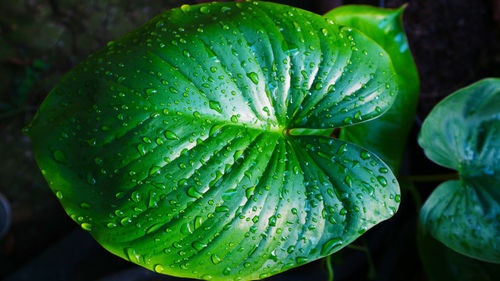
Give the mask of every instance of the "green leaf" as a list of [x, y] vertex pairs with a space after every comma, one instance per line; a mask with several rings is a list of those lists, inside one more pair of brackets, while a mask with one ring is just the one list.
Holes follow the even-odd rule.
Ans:
[[450, 95], [436, 106], [425, 120], [419, 138], [419, 142], [428, 158], [441, 165], [459, 171], [461, 181], [449, 181], [438, 186], [425, 203], [421, 212], [421, 220], [427, 230], [437, 239], [455, 251], [474, 258], [496, 263], [500, 263], [500, 79], [491, 78], [479, 81]]
[[64, 77], [43, 103], [28, 132], [33, 142], [36, 159], [50, 186], [59, 198], [67, 213], [109, 251], [147, 268], [170, 275], [206, 279], [233, 279], [246, 280], [263, 278], [331, 254], [350, 243], [375, 224], [392, 216], [399, 206], [399, 186], [393, 174], [381, 160], [359, 146], [326, 137], [328, 130], [377, 117], [390, 107], [394, 99], [394, 71], [385, 51], [358, 31], [340, 27], [320, 16], [298, 9], [266, 2], [220, 2], [169, 10], [94, 54]]
[[341, 132], [341, 138], [360, 145], [377, 154], [397, 173], [399, 170], [407, 138], [411, 128], [417, 105], [419, 89], [419, 79], [417, 70], [410, 51], [402, 22], [402, 14], [404, 6], [398, 9], [388, 9], [359, 5], [345, 5], [328, 12], [325, 17], [332, 19], [339, 24], [355, 28], [359, 30], [379, 44], [389, 55], [397, 75], [398, 94], [393, 106], [381, 117], [365, 123], [345, 128]]
[[454, 280], [455, 281], [474, 281], [478, 280], [485, 281], [494, 281], [500, 279], [500, 268], [497, 264], [480, 261], [460, 254], [452, 250], [433, 238], [430, 234], [424, 232], [421, 225], [419, 223], [417, 234], [417, 243], [420, 257], [426, 273], [430, 281]]

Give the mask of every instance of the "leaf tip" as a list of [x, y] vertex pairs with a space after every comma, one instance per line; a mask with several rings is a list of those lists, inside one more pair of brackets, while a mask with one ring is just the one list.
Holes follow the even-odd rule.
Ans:
[[408, 7], [409, 3], [405, 3], [403, 4], [398, 8], [395, 10], [395, 13], [397, 16], [401, 16], [406, 9]]

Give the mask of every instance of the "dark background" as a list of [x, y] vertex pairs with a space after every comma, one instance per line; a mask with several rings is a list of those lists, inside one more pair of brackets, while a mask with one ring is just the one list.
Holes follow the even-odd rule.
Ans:
[[[10, 206], [10, 224], [0, 241], [0, 280], [183, 280], [175, 277], [162, 276], [138, 267], [105, 251], [67, 216], [48, 187], [35, 163], [29, 139], [20, 131], [32, 118], [43, 99], [62, 75], [94, 51], [138, 26], [162, 11], [185, 3], [192, 4], [203, 1], [148, 0], [144, 1], [120, 0], [83, 1], [71, 0], [19, 0], [15, 1], [0, 1], [0, 192], [5, 198], [0, 201]], [[322, 14], [341, 4], [367, 4], [394, 8], [408, 2], [404, 15], [404, 23], [421, 78], [420, 100], [402, 171], [402, 176], [449, 173], [426, 159], [416, 142], [419, 126], [434, 105], [453, 91], [485, 77], [500, 77], [500, 0], [388, 0], [384, 1], [338, 0], [276, 1]], [[353, 247], [346, 248], [333, 256], [335, 280], [429, 280], [424, 269], [417, 248], [416, 229], [419, 200], [424, 200], [439, 182], [419, 182], [409, 188], [403, 188], [403, 195], [400, 209], [394, 218], [380, 224], [356, 241]], [[267, 279], [269, 280], [326, 280], [325, 261], [320, 260]]]

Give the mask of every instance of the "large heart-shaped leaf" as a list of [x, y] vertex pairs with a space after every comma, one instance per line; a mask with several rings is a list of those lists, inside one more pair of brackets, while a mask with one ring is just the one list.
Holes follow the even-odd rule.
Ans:
[[500, 79], [486, 79], [460, 90], [451, 95], [437, 105], [425, 120], [419, 138], [419, 143], [424, 149], [425, 154], [433, 161], [443, 166], [459, 171], [461, 181], [449, 181], [442, 184], [433, 192], [424, 205], [421, 214], [421, 219], [425, 227], [435, 237], [449, 247], [465, 255], [491, 262], [500, 262]]
[[402, 22], [402, 15], [403, 7], [398, 9], [388, 9], [359, 5], [346, 5], [337, 8], [324, 15], [340, 24], [355, 28], [359, 30], [379, 44], [389, 55], [397, 74], [398, 94], [393, 106], [381, 117], [361, 124], [344, 128], [341, 132], [341, 138], [360, 145], [375, 153], [383, 159], [395, 172], [399, 171], [407, 137], [410, 131], [417, 105], [419, 89], [419, 80], [418, 73], [409, 48]]
[[64, 77], [43, 103], [28, 132], [33, 142], [36, 158], [43, 173], [69, 215], [110, 252], [155, 271], [183, 277], [245, 280], [262, 278], [333, 253], [351, 242], [375, 224], [392, 216], [399, 206], [399, 187], [392, 173], [382, 161], [359, 146], [326, 137], [333, 128], [354, 124], [379, 116], [390, 107], [394, 99], [394, 71], [387, 53], [359, 31], [340, 27], [318, 15], [282, 5], [262, 2], [230, 2], [187, 6], [165, 12], [139, 28], [94, 54]]

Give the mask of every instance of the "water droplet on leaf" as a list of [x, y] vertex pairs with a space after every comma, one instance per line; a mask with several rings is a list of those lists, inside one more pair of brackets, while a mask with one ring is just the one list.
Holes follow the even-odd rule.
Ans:
[[216, 101], [209, 101], [209, 107], [214, 110], [220, 113], [222, 113], [222, 111], [220, 103]]
[[61, 150], [57, 150], [53, 152], [53, 156], [56, 161], [62, 163], [66, 163], [67, 160], [65, 155]]
[[164, 134], [167, 140], [178, 140], [179, 138], [175, 133], [169, 130], [165, 130], [165, 133]]
[[247, 72], [247, 77], [250, 78], [251, 81], [256, 85], [258, 85], [259, 81], [259, 77], [257, 73], [253, 72], [249, 72], [248, 74]]

